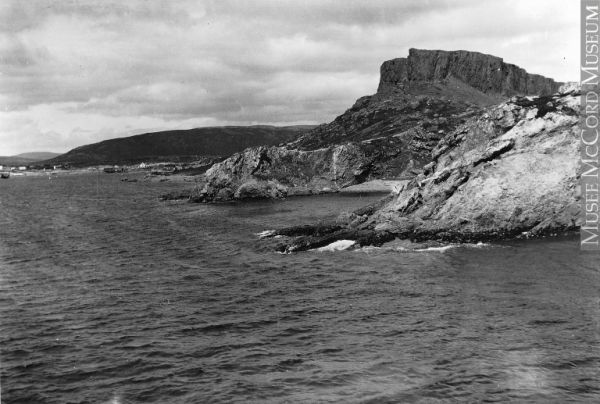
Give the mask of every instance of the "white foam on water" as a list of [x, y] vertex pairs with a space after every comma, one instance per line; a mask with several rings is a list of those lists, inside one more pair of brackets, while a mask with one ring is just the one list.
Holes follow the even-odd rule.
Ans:
[[440, 246], [419, 248], [416, 246], [412, 247], [408, 247], [395, 245], [383, 246], [379, 247], [371, 246], [366, 246], [355, 251], [363, 252], [388, 251], [408, 253], [438, 252], [442, 253], [451, 249], [458, 248], [480, 248], [492, 246], [490, 244], [481, 242], [476, 243], [478, 244], [467, 243], [463, 244], [451, 244]]
[[269, 237], [275, 234], [275, 230], [264, 230], [264, 231], [257, 233], [255, 233], [255, 235], [262, 239], [263, 238]]
[[353, 246], [356, 242], [353, 240], [338, 240], [326, 246], [318, 248], [315, 250], [322, 252], [338, 251], [345, 250]]
[[460, 245], [447, 245], [445, 246], [433, 247], [429, 247], [420, 249], [416, 249], [413, 251], [420, 252], [425, 252], [429, 251], [436, 252], [444, 252], [448, 250], [453, 248], [460, 247]]
[[378, 251], [383, 249], [382, 247], [370, 246], [366, 246], [359, 249], [357, 249], [354, 251], [361, 252], [369, 252]]
[[457, 244], [451, 244], [443, 246], [423, 248], [424, 249], [419, 249], [413, 250], [419, 252], [426, 252], [430, 251], [437, 252], [444, 252], [451, 249], [456, 248], [476, 248], [489, 247], [491, 244], [480, 242], [475, 244], [471, 243]]

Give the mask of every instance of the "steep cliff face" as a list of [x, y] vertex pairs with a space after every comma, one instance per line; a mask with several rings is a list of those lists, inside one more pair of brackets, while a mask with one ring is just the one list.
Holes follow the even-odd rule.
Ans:
[[573, 92], [533, 98], [529, 97], [514, 97], [508, 102], [486, 110], [472, 118], [442, 139], [434, 149], [431, 163], [399, 193], [388, 197], [377, 204], [340, 217], [336, 225], [328, 225], [324, 231], [320, 226], [303, 226], [278, 232], [290, 238], [278, 248], [291, 251], [321, 247], [337, 240], [347, 239], [356, 241], [357, 245], [378, 244], [394, 239], [431, 240], [458, 242], [472, 242], [511, 237], [531, 237], [567, 231], [578, 228], [579, 209], [577, 182], [578, 178], [579, 142], [577, 127], [579, 118], [579, 93]]
[[561, 84], [549, 78], [534, 74], [530, 74], [520, 67], [505, 63], [502, 58], [476, 52], [460, 51], [423, 50], [414, 49], [409, 49], [409, 56], [388, 61], [381, 66], [381, 77], [378, 92], [385, 92], [401, 87], [409, 88], [420, 82], [446, 82], [451, 79], [456, 79], [486, 94], [496, 94], [504, 96], [509, 96], [517, 94], [534, 95], [544, 95], [555, 93]]
[[[502, 59], [473, 52], [420, 51], [412, 49], [408, 58], [385, 62], [382, 68], [381, 84], [376, 94], [358, 99], [352, 107], [329, 124], [321, 125], [282, 147], [248, 149], [214, 166], [206, 175], [207, 185], [193, 200], [208, 202], [251, 197], [267, 197], [326, 192], [372, 179], [393, 178], [412, 176], [423, 166], [431, 161], [431, 151], [438, 141], [477, 114], [485, 107], [496, 104], [508, 94], [553, 91], [558, 86], [553, 80], [528, 74], [522, 69], [503, 63]], [[251, 184], [253, 192], [249, 193], [237, 190], [244, 184]], [[268, 156], [268, 163], [257, 163], [261, 155]], [[341, 154], [347, 156], [346, 160], [335, 159]], [[340, 178], [339, 171], [348, 173]]]

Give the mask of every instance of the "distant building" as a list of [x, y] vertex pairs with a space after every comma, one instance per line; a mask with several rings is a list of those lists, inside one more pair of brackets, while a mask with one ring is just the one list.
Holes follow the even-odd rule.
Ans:
[[19, 171], [23, 171], [27, 170], [27, 167], [25, 166], [19, 166], [18, 169]]
[[0, 165], [0, 170], [3, 170], [3, 165]]
[[143, 162], [139, 164], [139, 168], [142, 169], [144, 169], [148, 167], [149, 166], [145, 163]]

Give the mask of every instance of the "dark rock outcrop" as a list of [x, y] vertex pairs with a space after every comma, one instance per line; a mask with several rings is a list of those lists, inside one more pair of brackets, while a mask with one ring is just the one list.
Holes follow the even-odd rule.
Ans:
[[579, 119], [579, 93], [572, 93], [540, 97], [515, 97], [472, 118], [442, 139], [434, 149], [433, 161], [400, 192], [381, 201], [377, 204], [340, 217], [335, 228], [329, 231], [318, 226], [318, 231], [294, 237], [287, 230], [273, 233], [287, 236], [286, 241], [279, 240], [278, 249], [288, 252], [315, 248], [340, 240], [354, 240], [358, 246], [369, 244], [377, 245], [395, 238], [418, 241], [433, 240], [448, 242], [474, 242], [515, 237], [532, 237], [555, 234], [576, 229], [579, 225], [578, 179], [579, 141], [577, 127]]
[[498, 103], [508, 95], [536, 92], [542, 94], [556, 90], [558, 83], [540, 76], [531, 75], [513, 65], [506, 64], [499, 58], [472, 52], [426, 51], [411, 49], [409, 57], [386, 62], [382, 66], [381, 82], [377, 94], [359, 98], [353, 106], [330, 123], [318, 126], [295, 141], [279, 147], [263, 147], [247, 149], [212, 167], [206, 173], [206, 186], [199, 197], [192, 200], [207, 202], [235, 199], [267, 198], [337, 191], [342, 188], [373, 179], [400, 179], [411, 178], [439, 152], [434, 150], [439, 141], [476, 115], [484, 108]]
[[378, 92], [383, 92], [403, 86], [410, 86], [420, 82], [443, 82], [452, 79], [458, 80], [486, 94], [498, 94], [504, 96], [509, 96], [517, 94], [534, 95], [545, 95], [555, 93], [562, 83], [558, 83], [551, 79], [535, 74], [528, 73], [523, 69], [515, 65], [506, 63], [501, 58], [476, 52], [463, 51], [421, 50], [413, 48], [409, 50], [409, 57], [389, 60], [381, 65], [381, 77]]

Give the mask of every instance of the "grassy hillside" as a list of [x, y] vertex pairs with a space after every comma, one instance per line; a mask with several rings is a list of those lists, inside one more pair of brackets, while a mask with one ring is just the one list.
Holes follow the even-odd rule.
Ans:
[[18, 155], [10, 156], [0, 156], [0, 165], [13, 166], [24, 165], [28, 165], [38, 161], [50, 159], [59, 156], [59, 153], [45, 152], [31, 152], [27, 153], [23, 153]]
[[37, 161], [45, 160], [53, 158], [58, 156], [62, 153], [45, 152], [41, 151], [43, 152], [31, 152], [23, 153], [13, 156], [14, 157], [22, 158]]
[[274, 145], [293, 141], [313, 126], [293, 126], [287, 127], [259, 126], [237, 127], [212, 127], [149, 133], [129, 137], [112, 139], [79, 147], [47, 161], [48, 164], [69, 164], [73, 166], [85, 166], [105, 164], [131, 164], [139, 162], [166, 161], [190, 161], [208, 156], [228, 156], [249, 147], [261, 145]]

